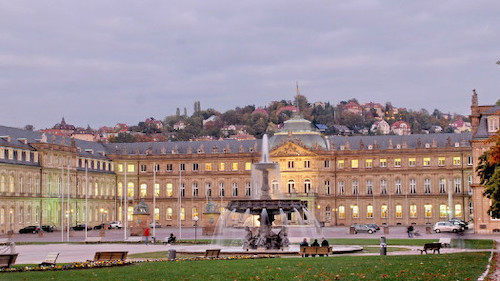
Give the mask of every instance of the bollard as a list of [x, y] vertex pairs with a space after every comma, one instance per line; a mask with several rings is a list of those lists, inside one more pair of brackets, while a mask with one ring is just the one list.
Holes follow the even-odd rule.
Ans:
[[380, 250], [380, 255], [387, 255], [387, 248], [386, 239], [385, 237], [381, 237]]
[[176, 250], [174, 249], [170, 249], [172, 250], [168, 250], [168, 260], [175, 260], [176, 258]]

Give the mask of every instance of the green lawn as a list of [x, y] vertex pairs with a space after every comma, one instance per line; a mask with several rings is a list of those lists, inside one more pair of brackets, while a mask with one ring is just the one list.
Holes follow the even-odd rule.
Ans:
[[[489, 239], [453, 239], [451, 244], [454, 248], [477, 249], [494, 249], [494, 241]], [[380, 239], [366, 239], [344, 238], [342, 239], [327, 239], [331, 245], [358, 245], [362, 246], [367, 245], [380, 245]], [[426, 243], [438, 242], [440, 239], [392, 239], [388, 238], [386, 241], [387, 244], [393, 246], [422, 246]]]
[[0, 273], [0, 280], [136, 280], [300, 280], [476, 280], [485, 269], [490, 253], [468, 253], [433, 255], [391, 256], [343, 256], [316, 258], [286, 258], [246, 260], [210, 260], [142, 263], [128, 266], [87, 270], [80, 270], [44, 272]]

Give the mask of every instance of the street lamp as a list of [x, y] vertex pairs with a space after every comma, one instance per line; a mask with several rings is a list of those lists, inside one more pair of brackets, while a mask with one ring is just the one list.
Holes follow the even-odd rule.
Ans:
[[194, 221], [195, 235], [194, 238], [196, 243], [197, 237], [197, 229], [199, 217], [197, 216], [196, 215], [193, 219]]
[[103, 219], [104, 209], [102, 208], [100, 209], [101, 219], [101, 226], [103, 223]]

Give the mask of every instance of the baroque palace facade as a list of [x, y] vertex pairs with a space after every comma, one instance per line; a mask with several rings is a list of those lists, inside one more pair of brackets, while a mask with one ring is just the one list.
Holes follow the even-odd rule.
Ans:
[[[8, 127], [0, 126], [0, 234], [12, 230], [16, 232], [24, 226], [53, 224], [60, 229], [62, 221], [72, 226], [87, 221], [92, 225], [114, 220], [123, 220], [126, 208], [128, 220], [132, 220], [133, 207], [142, 199], [151, 207], [152, 218], [163, 226], [192, 226], [197, 215], [202, 226], [206, 224], [209, 216], [204, 213], [208, 202], [212, 201], [220, 211], [230, 200], [252, 198], [251, 175], [252, 164], [260, 161], [262, 140], [235, 140], [104, 144], [71, 139]], [[395, 136], [335, 136], [323, 137], [313, 129], [310, 122], [299, 117], [295, 117], [285, 122], [284, 129], [269, 139], [270, 160], [279, 163], [281, 178], [272, 178], [271, 187], [280, 190], [284, 197], [307, 201], [308, 207], [325, 226], [373, 223], [392, 225], [429, 224], [452, 217], [468, 220], [472, 219], [471, 186], [473, 178], [473, 165], [470, 133]]]

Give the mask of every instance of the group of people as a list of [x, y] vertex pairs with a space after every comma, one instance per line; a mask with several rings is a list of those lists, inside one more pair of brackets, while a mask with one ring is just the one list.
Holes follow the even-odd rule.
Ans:
[[[318, 239], [314, 239], [314, 241], [309, 245], [307, 241], [307, 238], [304, 238], [302, 242], [300, 243], [300, 247], [309, 247], [307, 246], [315, 247], [313, 246], [320, 247], [329, 247], [329, 242], [323, 236], [321, 243], [321, 245], [319, 244]], [[324, 256], [322, 255], [320, 254], [320, 256]], [[305, 255], [306, 257], [309, 255]], [[315, 256], [314, 254], [313, 256]]]

